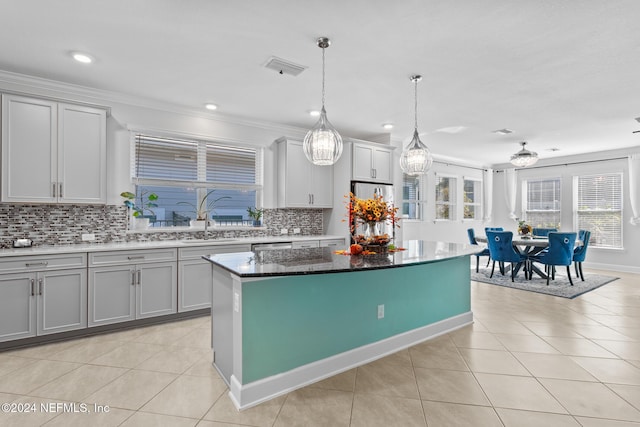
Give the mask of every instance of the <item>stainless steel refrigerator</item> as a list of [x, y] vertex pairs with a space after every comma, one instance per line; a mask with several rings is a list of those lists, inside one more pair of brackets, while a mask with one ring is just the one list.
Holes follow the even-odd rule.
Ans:
[[[351, 192], [357, 197], [361, 199], [367, 199], [376, 196], [382, 195], [384, 201], [393, 204], [394, 200], [394, 196], [393, 185], [355, 181], [351, 181]], [[379, 227], [382, 234], [387, 234], [395, 240], [395, 230], [391, 223], [386, 222]], [[358, 224], [356, 229], [355, 234], [363, 234], [364, 232], [362, 224]]]

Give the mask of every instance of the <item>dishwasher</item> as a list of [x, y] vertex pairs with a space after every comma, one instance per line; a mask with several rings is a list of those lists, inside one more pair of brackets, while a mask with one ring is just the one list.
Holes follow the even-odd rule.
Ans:
[[270, 251], [288, 249], [294, 248], [292, 242], [280, 242], [276, 243], [271, 243], [251, 244], [251, 250], [255, 252], [256, 251]]

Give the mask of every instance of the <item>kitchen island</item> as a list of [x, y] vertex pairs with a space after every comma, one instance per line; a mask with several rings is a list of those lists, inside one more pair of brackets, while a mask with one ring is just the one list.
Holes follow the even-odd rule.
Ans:
[[298, 249], [228, 253], [203, 257], [212, 263], [213, 276], [212, 337], [214, 365], [229, 386], [231, 398], [238, 409], [248, 408], [269, 399], [371, 361], [471, 323], [474, 319], [470, 307], [470, 255], [475, 254], [479, 248], [463, 244], [420, 241], [403, 242], [404, 251], [366, 255], [348, 256], [337, 254], [330, 248]]

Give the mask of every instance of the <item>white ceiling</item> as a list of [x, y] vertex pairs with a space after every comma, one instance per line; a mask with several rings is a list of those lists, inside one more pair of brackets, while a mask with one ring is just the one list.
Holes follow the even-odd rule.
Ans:
[[[307, 111], [321, 107], [321, 51], [314, 43], [318, 36], [330, 36], [333, 45], [326, 50], [326, 107], [330, 121], [343, 135], [364, 139], [385, 133], [382, 123], [393, 122], [392, 139], [408, 142], [413, 130], [413, 85], [408, 78], [415, 73], [425, 76], [418, 86], [418, 127], [424, 141], [436, 155], [489, 164], [504, 163], [524, 139], [541, 158], [640, 146], [640, 134], [632, 134], [640, 125], [633, 119], [640, 116], [640, 0], [328, 0], [320, 1], [280, 0], [110, 0], [0, 0], [0, 69], [132, 95], [197, 109], [209, 101], [219, 105], [219, 114], [309, 128], [317, 121]], [[282, 75], [263, 67], [272, 55], [309, 67], [298, 77]], [[96, 62], [88, 67], [77, 63], [68, 56], [70, 50], [83, 50], [95, 56]], [[462, 126], [465, 130], [454, 135], [437, 130]], [[515, 132], [505, 136], [491, 132], [505, 127]]]

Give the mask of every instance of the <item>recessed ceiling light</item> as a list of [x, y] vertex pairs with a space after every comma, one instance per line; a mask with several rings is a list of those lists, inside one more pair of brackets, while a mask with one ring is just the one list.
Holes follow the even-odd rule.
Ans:
[[205, 108], [209, 110], [215, 110], [219, 107], [215, 104], [209, 103], [207, 104], [205, 104]]
[[89, 64], [93, 62], [94, 58], [90, 55], [85, 53], [79, 52], [72, 52], [71, 55], [75, 61], [85, 64]]
[[309, 115], [313, 117], [317, 117], [320, 116], [320, 111], [316, 110], [311, 110], [310, 112], [309, 110]]
[[382, 125], [383, 128], [388, 130], [393, 129], [394, 125], [391, 123], [386, 123]]
[[498, 134], [505, 135], [513, 133], [513, 131], [509, 129], [505, 128], [497, 130], [495, 130], [492, 132]]

